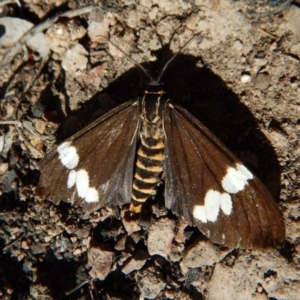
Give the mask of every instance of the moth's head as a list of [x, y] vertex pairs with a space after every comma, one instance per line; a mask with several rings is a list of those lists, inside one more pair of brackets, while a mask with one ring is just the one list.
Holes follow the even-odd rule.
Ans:
[[164, 87], [164, 83], [162, 82], [160, 78], [155, 78], [151, 77], [147, 84], [149, 87], [153, 87], [154, 89], [159, 88], [157, 89], [162, 89]]

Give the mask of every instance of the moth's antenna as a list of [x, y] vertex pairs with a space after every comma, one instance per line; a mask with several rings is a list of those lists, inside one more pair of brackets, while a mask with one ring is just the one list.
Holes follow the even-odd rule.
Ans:
[[116, 48], [120, 51], [130, 60], [138, 67], [142, 70], [147, 77], [152, 81], [153, 80], [152, 78], [147, 71], [141, 64], [131, 57], [124, 51], [115, 43], [113, 42], [108, 38], [102, 35], [98, 35], [101, 37], [105, 39], [110, 43]]
[[161, 79], [164, 74], [165, 71], [170, 64], [178, 55], [194, 38], [200, 34], [198, 33], [197, 33], [190, 38], [170, 59], [165, 65], [164, 67], [159, 74], [159, 75], [156, 80], [153, 79], [148, 72], [141, 64], [131, 57], [122, 49], [117, 44], [113, 42], [108, 38], [106, 36], [100, 35], [99, 36], [105, 39], [121, 52], [138, 67], [142, 70], [145, 75], [149, 78], [151, 83], [154, 85], [159, 84]]
[[[159, 76], [157, 78], [157, 82], [160, 82], [161, 79], [164, 74], [165, 71], [170, 64], [187, 45], [197, 36], [200, 34], [198, 33], [197, 33], [191, 37], [177, 52], [177, 53], [174, 54], [165, 65], [164, 67], [159, 74]], [[202, 39], [201, 40], [202, 42]]]

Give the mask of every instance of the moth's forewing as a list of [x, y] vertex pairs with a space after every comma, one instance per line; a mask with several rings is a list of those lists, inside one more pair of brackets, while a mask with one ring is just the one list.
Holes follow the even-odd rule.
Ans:
[[217, 138], [194, 117], [181, 107], [167, 103], [165, 107], [164, 121], [166, 162], [165, 193], [165, 199], [166, 207], [170, 209], [175, 213], [184, 217], [199, 228], [201, 232], [212, 241], [216, 243], [234, 247], [249, 248], [275, 247], [282, 245], [285, 235], [285, 229], [283, 219], [277, 204], [269, 192], [264, 186]]
[[138, 135], [139, 123], [139, 107], [138, 102], [129, 101], [119, 106], [95, 121], [91, 124], [64, 142], [42, 160], [39, 165], [41, 176], [36, 192], [38, 196], [50, 200], [57, 205], [61, 200], [70, 202], [76, 205], [82, 205], [84, 212], [90, 212], [100, 207], [107, 205], [122, 205], [130, 202], [131, 198], [133, 171], [136, 149], [136, 140]]

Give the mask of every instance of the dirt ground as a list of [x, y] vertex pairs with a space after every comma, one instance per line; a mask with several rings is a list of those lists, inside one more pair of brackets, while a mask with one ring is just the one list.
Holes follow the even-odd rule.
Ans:
[[[289, 1], [277, 1], [277, 7], [253, 5], [255, 1], [162, 0], [84, 1], [24, 1], [4, 1], [0, 8], [0, 103], [1, 107], [0, 160], [0, 299], [258, 299], [299, 299], [300, 281], [300, 188], [299, 184], [300, 166], [300, 8], [297, 2], [289, 6]], [[59, 205], [35, 198], [35, 188], [39, 179], [38, 161], [53, 147], [117, 105], [139, 96], [142, 90], [141, 73], [133, 62], [101, 36], [107, 36], [124, 51], [139, 62], [155, 76], [169, 59], [196, 33], [198, 34], [183, 50], [166, 72], [163, 79], [170, 98], [190, 111], [230, 148], [247, 167], [260, 178], [278, 201], [286, 224], [286, 240], [281, 249], [259, 250], [234, 249], [212, 244], [199, 231], [165, 209], [161, 195], [147, 202], [138, 220], [127, 220], [124, 216], [126, 207], [117, 208], [105, 207], [87, 217], [80, 208], [63, 203]]]

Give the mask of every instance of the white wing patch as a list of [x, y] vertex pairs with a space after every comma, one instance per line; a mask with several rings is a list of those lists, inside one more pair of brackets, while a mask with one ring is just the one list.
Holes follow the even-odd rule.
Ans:
[[56, 149], [59, 154], [59, 158], [61, 162], [66, 168], [70, 170], [67, 183], [67, 188], [71, 188], [75, 185], [79, 197], [83, 198], [85, 202], [91, 203], [92, 202], [99, 202], [99, 195], [96, 189], [89, 186], [89, 176], [86, 170], [82, 169], [78, 170], [79, 171], [74, 170], [78, 165], [79, 161], [79, 157], [76, 148], [73, 146], [71, 146], [71, 142], [65, 142]]
[[57, 148], [57, 152], [59, 153], [59, 158], [61, 162], [65, 167], [69, 169], [73, 169], [76, 168], [79, 162], [79, 157], [78, 155], [75, 147], [71, 146], [71, 142], [66, 142], [62, 144]]
[[223, 179], [222, 182], [222, 186], [225, 191], [232, 194], [235, 194], [242, 190], [243, 190], [249, 179], [253, 179], [253, 174], [244, 166], [240, 164], [236, 164], [236, 168], [230, 167], [227, 169], [227, 173]]
[[79, 196], [80, 197], [84, 199], [84, 201], [88, 202], [89, 203], [94, 202], [98, 202], [99, 200], [99, 196], [97, 190], [94, 188], [89, 187], [89, 176], [86, 170], [82, 169], [78, 170], [80, 171], [71, 170], [68, 177], [67, 188], [71, 188], [75, 185], [76, 185], [76, 189]]
[[255, 178], [252, 173], [244, 166], [241, 164], [236, 164], [235, 168], [231, 167], [227, 168], [227, 173], [224, 177], [221, 183], [225, 193], [220, 192], [212, 189], [207, 192], [204, 199], [204, 205], [195, 205], [193, 211], [193, 216], [197, 219], [206, 224], [208, 221], [215, 222], [217, 221], [218, 216], [221, 210], [225, 215], [230, 215], [232, 211], [233, 206], [232, 201], [230, 194], [235, 194], [244, 189], [244, 187], [248, 184], [248, 180]]
[[82, 170], [77, 171], [76, 178], [76, 186], [78, 194], [81, 198], [85, 198], [86, 194], [87, 195], [89, 187], [89, 178], [88, 174], [85, 170], [81, 169]]
[[194, 206], [193, 215], [194, 217], [204, 223], [206, 223], [209, 221], [214, 222], [216, 221], [220, 211], [221, 209], [225, 215], [230, 215], [232, 208], [232, 203], [230, 195], [227, 193], [221, 193], [217, 191], [213, 190], [210, 190], [206, 193], [204, 201], [204, 205], [198, 205]]
[[221, 198], [220, 205], [221, 210], [222, 210], [225, 215], [230, 215], [232, 210], [232, 203], [231, 196], [229, 194], [225, 193], [223, 193]]
[[71, 170], [68, 177], [67, 187], [70, 188], [72, 188], [75, 183], [76, 183], [76, 179], [77, 173], [75, 170]]

